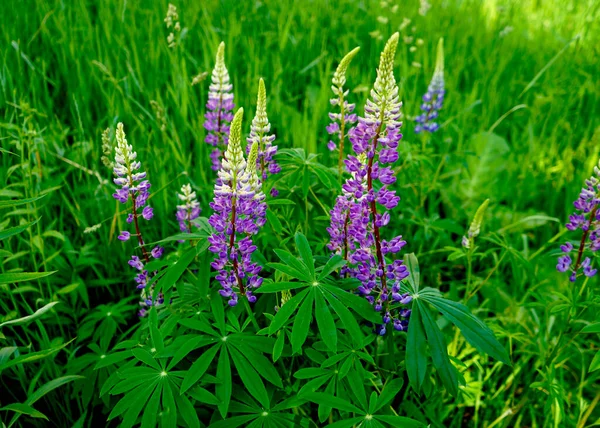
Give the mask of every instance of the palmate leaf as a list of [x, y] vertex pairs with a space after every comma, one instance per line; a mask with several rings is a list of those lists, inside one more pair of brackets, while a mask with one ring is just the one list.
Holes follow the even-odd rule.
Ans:
[[[312, 314], [314, 298], [315, 294], [314, 289], [309, 289], [307, 297], [303, 300], [293, 324], [291, 338], [292, 349], [295, 354], [299, 351], [306, 340], [312, 320], [313, 315]], [[282, 308], [286, 306], [290, 302], [286, 302]]]
[[418, 393], [425, 379], [427, 367], [427, 351], [425, 339], [425, 333], [421, 317], [419, 305], [413, 303], [407, 338], [406, 355], [405, 359], [407, 372], [410, 383]]

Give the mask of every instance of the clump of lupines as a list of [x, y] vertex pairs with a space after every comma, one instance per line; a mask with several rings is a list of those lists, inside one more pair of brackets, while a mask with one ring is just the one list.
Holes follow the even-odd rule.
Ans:
[[400, 235], [389, 240], [381, 239], [380, 229], [390, 223], [389, 211], [397, 206], [400, 198], [388, 186], [394, 183], [396, 179], [390, 166], [386, 166], [398, 160], [397, 147], [402, 136], [400, 129], [401, 103], [398, 96], [398, 89], [393, 73], [393, 64], [399, 36], [396, 32], [388, 41], [382, 53], [375, 83], [365, 107], [365, 117], [358, 117], [358, 124], [350, 130], [349, 136], [355, 156], [350, 155], [346, 161], [347, 168], [351, 175], [343, 184], [343, 194], [336, 200], [336, 204], [331, 213], [331, 225], [328, 229], [332, 239], [329, 248], [336, 253], [342, 253], [349, 263], [343, 272], [361, 281], [358, 292], [374, 305], [375, 310], [382, 313], [383, 324], [378, 329], [382, 336], [390, 322], [396, 330], [407, 330], [410, 310], [402, 307], [396, 310], [390, 306], [394, 303], [407, 304], [411, 301], [410, 295], [400, 293], [401, 281], [410, 275], [402, 260], [386, 261], [385, 257], [399, 252], [406, 243]]
[[197, 200], [196, 194], [192, 189], [190, 184], [184, 184], [177, 196], [181, 204], [177, 206], [176, 218], [179, 224], [180, 231], [186, 233], [191, 233], [193, 221], [198, 218], [201, 212], [200, 204]]
[[[255, 116], [252, 121], [250, 134], [247, 140], [247, 153], [255, 142], [258, 148], [257, 168], [260, 172], [261, 181], [265, 182], [269, 174], [273, 175], [279, 173], [281, 170], [280, 166], [274, 161], [273, 157], [277, 152], [278, 147], [274, 145], [275, 135], [270, 134], [271, 126], [269, 122], [266, 110], [266, 90], [262, 77], [259, 82], [257, 101], [257, 108]], [[273, 187], [270, 192], [273, 197], [278, 195], [277, 189]]]
[[339, 141], [339, 149], [338, 166], [339, 172], [341, 175], [344, 156], [344, 141], [346, 137], [345, 131], [347, 125], [351, 125], [357, 121], [357, 115], [353, 113], [356, 104], [350, 104], [346, 99], [349, 91], [344, 89], [344, 85], [346, 82], [346, 74], [349, 64], [360, 49], [360, 47], [356, 47], [345, 56], [339, 64], [333, 76], [331, 89], [335, 95], [330, 101], [331, 105], [339, 107], [339, 113], [330, 112], [329, 116], [332, 121], [327, 127], [327, 131], [332, 137], [327, 146], [330, 151], [335, 150], [337, 146], [335, 140]]
[[578, 247], [572, 257], [571, 255], [575, 247], [570, 241], [559, 247], [563, 253], [558, 259], [557, 270], [560, 272], [570, 272], [570, 281], [575, 282], [579, 274], [582, 273], [587, 277], [594, 277], [597, 273], [597, 269], [593, 267], [592, 262], [588, 254], [594, 253], [600, 249], [600, 213], [599, 209], [600, 201], [600, 162], [594, 169], [594, 174], [585, 181], [585, 186], [583, 187], [577, 200], [574, 201], [574, 206], [576, 210], [569, 218], [566, 228], [571, 231], [581, 230], [582, 234]]
[[489, 199], [486, 199], [482, 204], [477, 210], [468, 230], [467, 235], [463, 236], [461, 243], [464, 248], [468, 249], [472, 247], [474, 242], [474, 238], [478, 236], [481, 230], [481, 226], [483, 221], [483, 216], [487, 207], [489, 203]]
[[208, 133], [204, 141], [214, 148], [210, 155], [212, 162], [212, 169], [217, 172], [220, 167], [220, 161], [222, 152], [227, 148], [230, 130], [230, 124], [233, 117], [232, 112], [234, 108], [233, 95], [232, 91], [233, 87], [230, 81], [229, 74], [224, 61], [224, 50], [225, 46], [222, 41], [218, 48], [215, 66], [212, 72], [207, 105], [206, 110], [204, 126]]
[[443, 39], [440, 39], [438, 44], [435, 70], [431, 81], [426, 92], [422, 98], [423, 102], [421, 106], [422, 114], [416, 117], [417, 126], [415, 128], [416, 134], [424, 131], [432, 133], [439, 129], [439, 124], [434, 121], [438, 118], [439, 110], [442, 108], [445, 94], [444, 75], [444, 62]]
[[241, 132], [243, 111], [241, 107], [236, 113], [232, 122], [230, 140], [225, 153], [214, 190], [214, 199], [210, 205], [214, 212], [208, 221], [217, 231], [209, 237], [210, 249], [216, 256], [211, 266], [218, 271], [216, 278], [222, 286], [221, 295], [229, 298], [228, 305], [235, 306], [238, 301], [238, 292], [246, 296], [249, 302], [257, 301], [252, 291], [262, 285], [262, 278], [258, 276], [262, 268], [250, 259], [256, 248], [252, 241], [252, 235], [256, 234], [265, 223], [266, 209], [265, 196], [262, 190], [262, 184], [257, 172], [256, 165], [258, 157], [258, 143], [253, 143], [246, 163], [241, 146]]
[[118, 123], [115, 136], [117, 143], [115, 150], [115, 159], [113, 171], [115, 176], [113, 181], [119, 188], [112, 196], [124, 205], [131, 199], [131, 213], [128, 214], [127, 223], [134, 225], [134, 233], [125, 230], [120, 232], [118, 239], [122, 241], [128, 241], [132, 236], [136, 237], [142, 253], [142, 260], [134, 254], [128, 264], [139, 272], [135, 279], [137, 286], [141, 291], [141, 298], [139, 316], [145, 316], [148, 307], [155, 305], [161, 305], [164, 301], [163, 296], [159, 295], [153, 300], [153, 287], [146, 289], [149, 278], [148, 272], [145, 268], [145, 264], [150, 262], [151, 258], [160, 258], [165, 250], [158, 245], [149, 252], [146, 247], [142, 235], [139, 221], [140, 217], [148, 221], [154, 217], [153, 209], [147, 203], [149, 196], [150, 182], [146, 179], [148, 173], [141, 171], [141, 164], [137, 159], [137, 154], [127, 140], [123, 128], [123, 123]]

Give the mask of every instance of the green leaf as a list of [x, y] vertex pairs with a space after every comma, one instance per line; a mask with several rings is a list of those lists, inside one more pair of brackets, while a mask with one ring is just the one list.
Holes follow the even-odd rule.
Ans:
[[205, 389], [199, 386], [194, 387], [196, 388], [191, 389], [188, 393], [189, 396], [202, 403], [213, 405], [219, 405], [220, 403], [218, 399], [211, 393]]
[[414, 253], [410, 253], [405, 255], [404, 259], [404, 263], [408, 270], [409, 274], [407, 278], [408, 282], [412, 289], [412, 293], [416, 295], [419, 291], [420, 283], [420, 271], [418, 261]]
[[321, 273], [319, 274], [318, 279], [320, 281], [327, 277], [330, 274], [345, 265], [348, 262], [338, 255], [335, 255], [330, 258], [322, 269]]
[[[359, 425], [356, 425], [366, 420], [365, 419], [365, 418], [361, 416], [362, 417], [356, 417], [348, 419], [344, 419], [327, 425], [328, 428], [352, 428]], [[365, 423], [364, 426], [366, 428], [367, 426]], [[360, 425], [361, 427], [364, 425]]]
[[182, 394], [195, 384], [204, 374], [210, 365], [214, 358], [221, 345], [214, 345], [214, 346], [205, 351], [192, 365], [188, 370], [182, 382], [180, 390], [180, 394]]
[[[404, 380], [401, 378], [396, 378], [386, 383], [377, 400], [375, 408], [372, 412], [376, 412], [391, 402], [399, 392], [404, 384]], [[411, 323], [412, 321], [412, 314], [411, 316]]]
[[393, 427], [412, 428], [424, 428], [426, 425], [420, 422], [410, 418], [401, 416], [389, 415], [374, 415], [375, 419], [387, 423]]
[[242, 426], [247, 426], [246, 423], [251, 421], [257, 418], [257, 415], [244, 415], [231, 417], [214, 423], [211, 423], [210, 428], [236, 428]]
[[598, 322], [585, 326], [581, 331], [581, 333], [600, 333], [600, 322]]
[[340, 301], [340, 302], [354, 310], [358, 315], [365, 319], [374, 323], [381, 323], [382, 321], [381, 315], [374, 310], [372, 305], [364, 298], [345, 291], [338, 287], [322, 284], [321, 287], [328, 291]]
[[290, 317], [297, 307], [306, 296], [310, 290], [308, 288], [293, 297], [284, 304], [280, 308], [274, 318], [269, 327], [269, 333], [272, 334], [279, 330], [286, 322]]
[[593, 358], [589, 368], [589, 372], [592, 372], [597, 370], [600, 369], [600, 350], [595, 354], [594, 358]]
[[504, 363], [510, 365], [510, 359], [504, 347], [498, 342], [490, 328], [472, 314], [467, 307], [459, 303], [441, 298], [432, 298], [421, 296], [421, 298], [431, 304], [449, 320], [459, 328], [468, 342], [480, 352], [488, 355], [495, 359]]
[[13, 403], [3, 407], [0, 410], [8, 411], [12, 411], [16, 413], [30, 416], [34, 418], [41, 418], [49, 420], [44, 414], [36, 410], [32, 407], [28, 405], [21, 403]]
[[205, 337], [197, 335], [190, 335], [185, 341], [185, 342], [178, 347], [175, 352], [167, 367], [167, 370], [171, 370], [178, 363], [182, 360], [191, 352], [201, 346], [200, 344], [206, 341]]
[[456, 370], [449, 361], [446, 342], [441, 331], [427, 310], [417, 298], [416, 303], [419, 307], [422, 317], [423, 324], [426, 334], [432, 356], [433, 363], [437, 370], [447, 390], [455, 397], [458, 393], [458, 383]]
[[231, 344], [246, 358], [247, 358], [252, 366], [263, 378], [279, 388], [283, 388], [283, 386], [281, 378], [275, 367], [271, 363], [264, 355], [256, 351], [250, 347], [240, 343], [235, 343], [232, 339]]
[[354, 412], [360, 414], [364, 414], [364, 412], [360, 409], [349, 402], [343, 399], [330, 394], [324, 393], [320, 393], [316, 392], [311, 394], [308, 394], [304, 397], [312, 402], [349, 412]]
[[225, 418], [227, 414], [232, 394], [232, 382], [230, 362], [226, 346], [223, 346], [219, 356], [216, 375], [220, 383], [216, 384], [216, 395], [220, 402], [218, 408], [222, 417]]
[[223, 300], [218, 293], [213, 293], [210, 304], [211, 304], [211, 309], [216, 323], [221, 335], [224, 336], [226, 333], [226, 327], [225, 314], [223, 306]]
[[141, 401], [142, 405], [146, 402], [156, 387], [156, 382], [150, 384], [144, 383], [138, 386], [123, 396], [112, 409], [112, 410], [108, 417], [108, 420], [114, 419], [133, 407], [137, 407]]
[[323, 296], [322, 292], [319, 290], [315, 292], [315, 316], [320, 334], [327, 347], [333, 352], [337, 352], [337, 331], [335, 323]]
[[21, 318], [10, 320], [0, 324], [0, 328], [9, 325], [16, 325], [25, 324], [30, 322], [38, 318], [48, 311], [57, 304], [60, 302], [55, 301], [47, 304], [32, 314]]
[[148, 322], [150, 334], [153, 346], [157, 352], [162, 352], [164, 349], [164, 344], [162, 336], [158, 328], [158, 317], [157, 310], [155, 306], [153, 306], [150, 311]]
[[263, 285], [259, 288], [254, 291], [256, 293], [271, 293], [300, 288], [307, 287], [307, 284], [303, 282], [279, 282], [277, 283], [272, 283]]
[[46, 358], [66, 347], [75, 339], [70, 340], [70, 341], [55, 347], [44, 350], [21, 355], [11, 360], [5, 361], [0, 367], [0, 372], [6, 369], [20, 364], [27, 363], [35, 361]]
[[280, 357], [282, 353], [284, 346], [285, 336], [285, 332], [280, 330], [277, 334], [277, 338], [275, 343], [274, 346], [272, 356], [273, 362], [276, 362]]
[[61, 386], [76, 380], [82, 379], [86, 378], [84, 376], [74, 375], [68, 375], [53, 380], [48, 382], [40, 387], [32, 394], [28, 398], [26, 402], [27, 404], [32, 405], [41, 398], [48, 393]]
[[350, 390], [357, 399], [363, 410], [368, 408], [367, 402], [367, 398], [363, 381], [363, 379], [357, 370], [350, 370], [345, 378], [350, 386]]
[[105, 356], [101, 356], [101, 358], [95, 366], [94, 369], [95, 370], [117, 363], [129, 358], [133, 355], [131, 350], [125, 350], [127, 351], [114, 352], [110, 354]]
[[411, 385], [418, 394], [425, 378], [427, 367], [427, 352], [425, 338], [425, 333], [418, 304], [413, 304], [410, 319], [410, 324], [407, 335], [406, 356], [405, 355], [407, 373]]
[[51, 271], [49, 272], [17, 273], [4, 273], [0, 274], [0, 285], [5, 284], [9, 284], [30, 281], [49, 276], [55, 273], [57, 271]]
[[160, 406], [160, 400], [162, 393], [162, 385], [159, 383], [154, 391], [151, 396], [143, 413], [141, 425], [142, 428], [155, 428], [157, 425], [157, 419], [158, 413]]
[[32, 198], [16, 200], [0, 200], [0, 209], [22, 205], [38, 201], [46, 196], [46, 194], [40, 196]]
[[354, 344], [358, 345], [359, 347], [363, 340], [363, 335], [359, 325], [358, 324], [355, 317], [352, 314], [336, 297], [329, 293], [324, 293], [327, 300], [340, 319], [345, 328], [347, 332], [350, 336]]
[[127, 428], [133, 427], [138, 417], [146, 405], [148, 401], [151, 397], [156, 387], [158, 382], [156, 381], [149, 384], [142, 384], [143, 389], [140, 392], [140, 394], [132, 397], [131, 398], [126, 411], [123, 416], [123, 419], [120, 427]]
[[134, 357], [143, 363], [147, 366], [159, 371], [163, 371], [158, 363], [154, 358], [150, 352], [145, 349], [141, 348], [136, 348], [131, 351]]
[[267, 392], [263, 382], [248, 360], [236, 349], [233, 346], [229, 351], [234, 364], [242, 382], [251, 396], [255, 398], [264, 408], [270, 408], [270, 404]]
[[6, 229], [0, 231], [0, 241], [12, 236], [16, 235], [24, 231], [39, 221], [39, 217], [38, 219], [32, 222], [28, 223], [18, 226], [12, 228]]
[[193, 406], [185, 395], [175, 397], [178, 410], [178, 413], [186, 423], [188, 427], [193, 428], [200, 428], [200, 423], [198, 415]]
[[[293, 353], [299, 352], [307, 337], [312, 319], [312, 308], [315, 294], [314, 290], [308, 290], [307, 288], [306, 292], [311, 291], [302, 303], [294, 320], [291, 337], [291, 341]], [[283, 305], [280, 311], [288, 305], [292, 301], [290, 300]], [[277, 315], [274, 321], [275, 322]]]
[[308, 268], [311, 277], [315, 278], [315, 271], [314, 260], [311, 249], [309, 245], [308, 241], [304, 235], [298, 232], [295, 236], [295, 240], [296, 246], [305, 264]]
[[196, 247], [191, 247], [173, 265], [166, 269], [165, 273], [156, 281], [157, 283], [154, 293], [156, 296], [161, 291], [166, 292], [177, 282], [186, 269], [196, 256], [197, 252]]

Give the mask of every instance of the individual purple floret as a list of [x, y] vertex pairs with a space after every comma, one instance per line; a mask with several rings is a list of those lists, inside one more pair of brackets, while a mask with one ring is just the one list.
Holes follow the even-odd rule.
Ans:
[[119, 187], [113, 195], [115, 199], [124, 204], [131, 200], [131, 212], [127, 218], [127, 224], [134, 223], [135, 233], [121, 230], [118, 239], [125, 242], [135, 235], [142, 252], [143, 260], [134, 255], [128, 264], [141, 272], [135, 278], [137, 288], [141, 290], [140, 310], [139, 315], [144, 316], [149, 306], [163, 304], [162, 294], [158, 296], [156, 300], [152, 302], [153, 286], [147, 291], [148, 272], [143, 267], [153, 258], [160, 258], [164, 250], [162, 247], [156, 247], [149, 252], [146, 248], [140, 229], [139, 217], [149, 220], [153, 219], [153, 209], [146, 205], [149, 195], [150, 183], [146, 178], [146, 172], [140, 172], [141, 164], [137, 159], [137, 153], [133, 151], [133, 147], [127, 142], [122, 123], [118, 123], [115, 136], [118, 143], [115, 149], [115, 161], [113, 170], [115, 177], [113, 181]]
[[209, 219], [209, 224], [217, 231], [208, 238], [210, 245], [209, 250], [215, 254], [215, 259], [210, 265], [219, 272], [216, 277], [223, 289], [219, 293], [224, 297], [229, 298], [228, 305], [235, 306], [238, 301], [238, 293], [245, 295], [249, 302], [255, 302], [256, 298], [251, 291], [262, 284], [263, 279], [258, 276], [262, 268], [251, 260], [251, 255], [256, 249], [251, 237], [265, 224], [266, 212], [265, 196], [261, 189], [261, 182], [257, 174], [256, 165], [258, 154], [258, 143], [253, 143], [247, 163], [244, 158], [241, 146], [241, 126], [243, 111], [240, 107], [233, 118], [230, 139], [214, 190], [214, 199], [210, 205], [214, 212]]
[[433, 76], [426, 93], [422, 97], [423, 102], [421, 106], [422, 114], [416, 117], [417, 124], [415, 128], [415, 133], [419, 133], [424, 131], [432, 133], [436, 132], [439, 128], [439, 124], [435, 121], [438, 117], [439, 111], [442, 108], [445, 94], [444, 83], [444, 66], [443, 39], [440, 39], [438, 45], [436, 65]]
[[394, 56], [398, 41], [398, 32], [389, 39], [382, 54], [374, 87], [365, 107], [365, 116], [358, 119], [358, 124], [349, 131], [349, 138], [355, 155], [350, 155], [345, 163], [351, 177], [347, 179], [342, 187], [343, 194], [338, 197], [331, 214], [329, 249], [348, 260], [348, 267], [341, 273], [358, 279], [361, 283], [357, 291], [367, 299], [382, 316], [383, 323], [378, 329], [379, 334], [386, 334], [386, 325], [391, 323], [395, 330], [406, 330], [410, 313], [403, 308], [392, 307], [393, 303], [407, 305], [412, 298], [400, 290], [402, 282], [409, 274], [402, 260], [386, 261], [386, 257], [398, 253], [406, 243], [400, 236], [387, 240], [381, 238], [380, 230], [390, 222], [389, 211], [396, 207], [400, 199], [388, 186], [397, 181], [390, 165], [398, 160], [397, 148], [402, 135], [400, 131], [401, 102], [398, 97], [398, 90], [393, 73]]
[[217, 172], [220, 167], [220, 161], [222, 153], [227, 147], [230, 129], [230, 123], [233, 117], [232, 113], [234, 106], [232, 89], [233, 89], [228, 72], [224, 60], [224, 50], [225, 44], [221, 42], [218, 49], [216, 57], [216, 63], [212, 72], [207, 105], [207, 110], [205, 118], [204, 126], [208, 133], [204, 141], [214, 148], [210, 155], [212, 162], [212, 169]]
[[585, 255], [592, 255], [600, 249], [600, 163], [594, 169], [594, 175], [585, 181], [585, 185], [582, 189], [578, 198], [574, 203], [576, 211], [569, 217], [569, 221], [566, 225], [567, 230], [574, 231], [580, 229], [582, 234], [578, 247], [572, 257], [571, 254], [575, 248], [572, 242], [567, 242], [559, 247], [563, 254], [558, 258], [557, 269], [560, 272], [570, 272], [569, 280], [575, 282], [580, 273], [587, 277], [594, 277], [597, 273], [597, 269], [593, 268], [592, 262], [589, 256], [584, 258]]
[[176, 218], [179, 224], [180, 231], [184, 233], [191, 233], [192, 225], [196, 225], [192, 222], [199, 217], [201, 210], [199, 202], [197, 201], [196, 194], [191, 188], [190, 184], [184, 184], [181, 188], [181, 193], [178, 193], [177, 196], [181, 204], [177, 206]]
[[[275, 135], [270, 134], [271, 126], [269, 122], [266, 110], [266, 89], [262, 77], [259, 82], [256, 114], [252, 121], [250, 134], [247, 140], [247, 154], [249, 154], [251, 147], [255, 142], [258, 146], [258, 154], [256, 167], [259, 172], [259, 176], [263, 184], [267, 179], [269, 175], [278, 174], [281, 170], [280, 166], [276, 163], [273, 157], [277, 152], [278, 147], [274, 145]], [[276, 197], [278, 194], [277, 188], [272, 187], [270, 193], [272, 197]]]

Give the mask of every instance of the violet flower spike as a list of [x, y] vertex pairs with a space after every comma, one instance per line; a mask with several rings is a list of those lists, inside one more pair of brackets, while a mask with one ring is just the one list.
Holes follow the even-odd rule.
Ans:
[[597, 269], [593, 267], [592, 260], [586, 255], [590, 255], [600, 250], [600, 161], [598, 165], [594, 167], [594, 172], [592, 176], [586, 180], [578, 198], [573, 203], [576, 210], [569, 218], [566, 228], [571, 231], [581, 229], [581, 237], [578, 248], [576, 249], [575, 254], [571, 255], [575, 248], [571, 242], [567, 242], [559, 247], [562, 253], [558, 260], [556, 268], [560, 272], [568, 272], [570, 281], [575, 282], [580, 273], [587, 277], [594, 277], [597, 273]]
[[342, 187], [342, 194], [336, 201], [331, 217], [329, 249], [338, 254], [343, 254], [348, 261], [347, 269], [341, 273], [358, 279], [361, 283], [357, 291], [371, 303], [376, 311], [381, 312], [383, 324], [378, 327], [379, 334], [385, 334], [389, 323], [397, 330], [407, 330], [410, 311], [403, 309], [398, 310], [391, 305], [408, 305], [411, 299], [409, 295], [400, 291], [402, 281], [410, 274], [402, 260], [386, 261], [386, 257], [399, 252], [406, 244], [400, 235], [388, 241], [381, 238], [381, 231], [390, 221], [390, 211], [397, 206], [400, 198], [387, 187], [397, 181], [390, 166], [398, 160], [397, 147], [402, 136], [400, 132], [401, 103], [398, 96], [398, 89], [393, 73], [393, 63], [399, 35], [395, 33], [387, 43], [382, 53], [375, 83], [365, 107], [365, 116], [358, 119], [358, 124], [348, 132], [354, 153], [345, 162], [351, 177], [347, 179]]
[[230, 138], [214, 190], [214, 200], [210, 205], [214, 212], [209, 219], [209, 223], [216, 230], [208, 239], [210, 245], [209, 250], [215, 254], [215, 258], [211, 265], [218, 273], [216, 277], [223, 289], [218, 293], [229, 299], [228, 304], [233, 307], [238, 303], [239, 295], [245, 295], [249, 302], [255, 302], [256, 298], [251, 291], [262, 284], [263, 279], [258, 276], [262, 268], [250, 259], [256, 248], [251, 239], [265, 222], [266, 212], [265, 196], [261, 189], [262, 184], [257, 173], [256, 166], [258, 155], [258, 144], [253, 142], [247, 164], [244, 158], [241, 146], [241, 128], [243, 111], [241, 107], [236, 113], [232, 122]]
[[142, 272], [134, 278], [137, 284], [137, 288], [141, 290], [141, 298], [139, 316], [145, 316], [149, 305], [160, 305], [165, 301], [160, 294], [154, 302], [152, 298], [154, 286], [146, 290], [148, 274], [144, 269], [144, 265], [149, 262], [151, 256], [157, 258], [162, 254], [163, 249], [158, 247], [150, 252], [146, 249], [140, 227], [139, 216], [151, 221], [153, 215], [153, 210], [150, 206], [146, 205], [149, 198], [150, 183], [146, 178], [146, 172], [140, 172], [141, 164], [137, 159], [137, 153], [133, 151], [133, 147], [128, 142], [123, 128], [123, 124], [119, 122], [115, 135], [117, 143], [115, 150], [115, 159], [113, 171], [115, 177], [113, 181], [119, 187], [113, 195], [115, 199], [124, 204], [131, 200], [131, 212], [127, 217], [127, 224], [134, 223], [135, 234], [123, 230], [117, 238], [122, 241], [126, 241], [135, 235], [142, 252], [143, 260], [134, 255], [128, 264], [137, 270]]
[[220, 160], [222, 152], [227, 148], [230, 130], [230, 123], [233, 117], [232, 112], [234, 108], [233, 95], [233, 87], [231, 83], [228, 71], [225, 65], [224, 56], [224, 42], [221, 42], [218, 48], [215, 66], [212, 72], [207, 105], [206, 108], [204, 127], [208, 132], [204, 142], [214, 147], [210, 155], [212, 162], [212, 169], [217, 172], [220, 167]]
[[[271, 126], [268, 119], [266, 108], [266, 90], [262, 77], [259, 82], [256, 114], [252, 121], [250, 134], [247, 140], [248, 143], [246, 149], [247, 155], [255, 142], [258, 146], [258, 155], [256, 165], [261, 182], [265, 183], [269, 175], [274, 175], [280, 172], [281, 168], [272, 157], [277, 153], [278, 146], [274, 145], [275, 135], [270, 134]], [[276, 198], [278, 191], [273, 187], [270, 192], [271, 196]]]
[[332, 137], [327, 146], [330, 151], [334, 151], [337, 147], [335, 140], [339, 141], [338, 169], [341, 177], [344, 154], [344, 144], [346, 137], [346, 126], [357, 122], [357, 115], [353, 113], [356, 104], [350, 104], [346, 99], [349, 91], [343, 87], [346, 82], [346, 75], [347, 69], [352, 60], [361, 48], [357, 47], [346, 54], [339, 64], [333, 76], [331, 88], [335, 96], [330, 100], [331, 106], [339, 106], [339, 113], [330, 112], [329, 117], [332, 122], [327, 126], [326, 130]]
[[415, 128], [415, 133], [420, 133], [424, 131], [432, 133], [436, 132], [439, 128], [439, 124], [435, 121], [438, 117], [439, 113], [443, 105], [445, 92], [444, 75], [444, 65], [443, 38], [441, 38], [438, 43], [436, 63], [435, 70], [433, 76], [426, 93], [422, 97], [423, 102], [421, 106], [422, 113], [415, 118], [417, 124]]
[[181, 204], [177, 206], [176, 218], [179, 224], [180, 231], [184, 233], [191, 233], [192, 229], [192, 226], [199, 227], [193, 221], [198, 218], [201, 212], [200, 204], [197, 200], [197, 195], [192, 189], [190, 184], [184, 184], [181, 188], [180, 193], [176, 194]]

